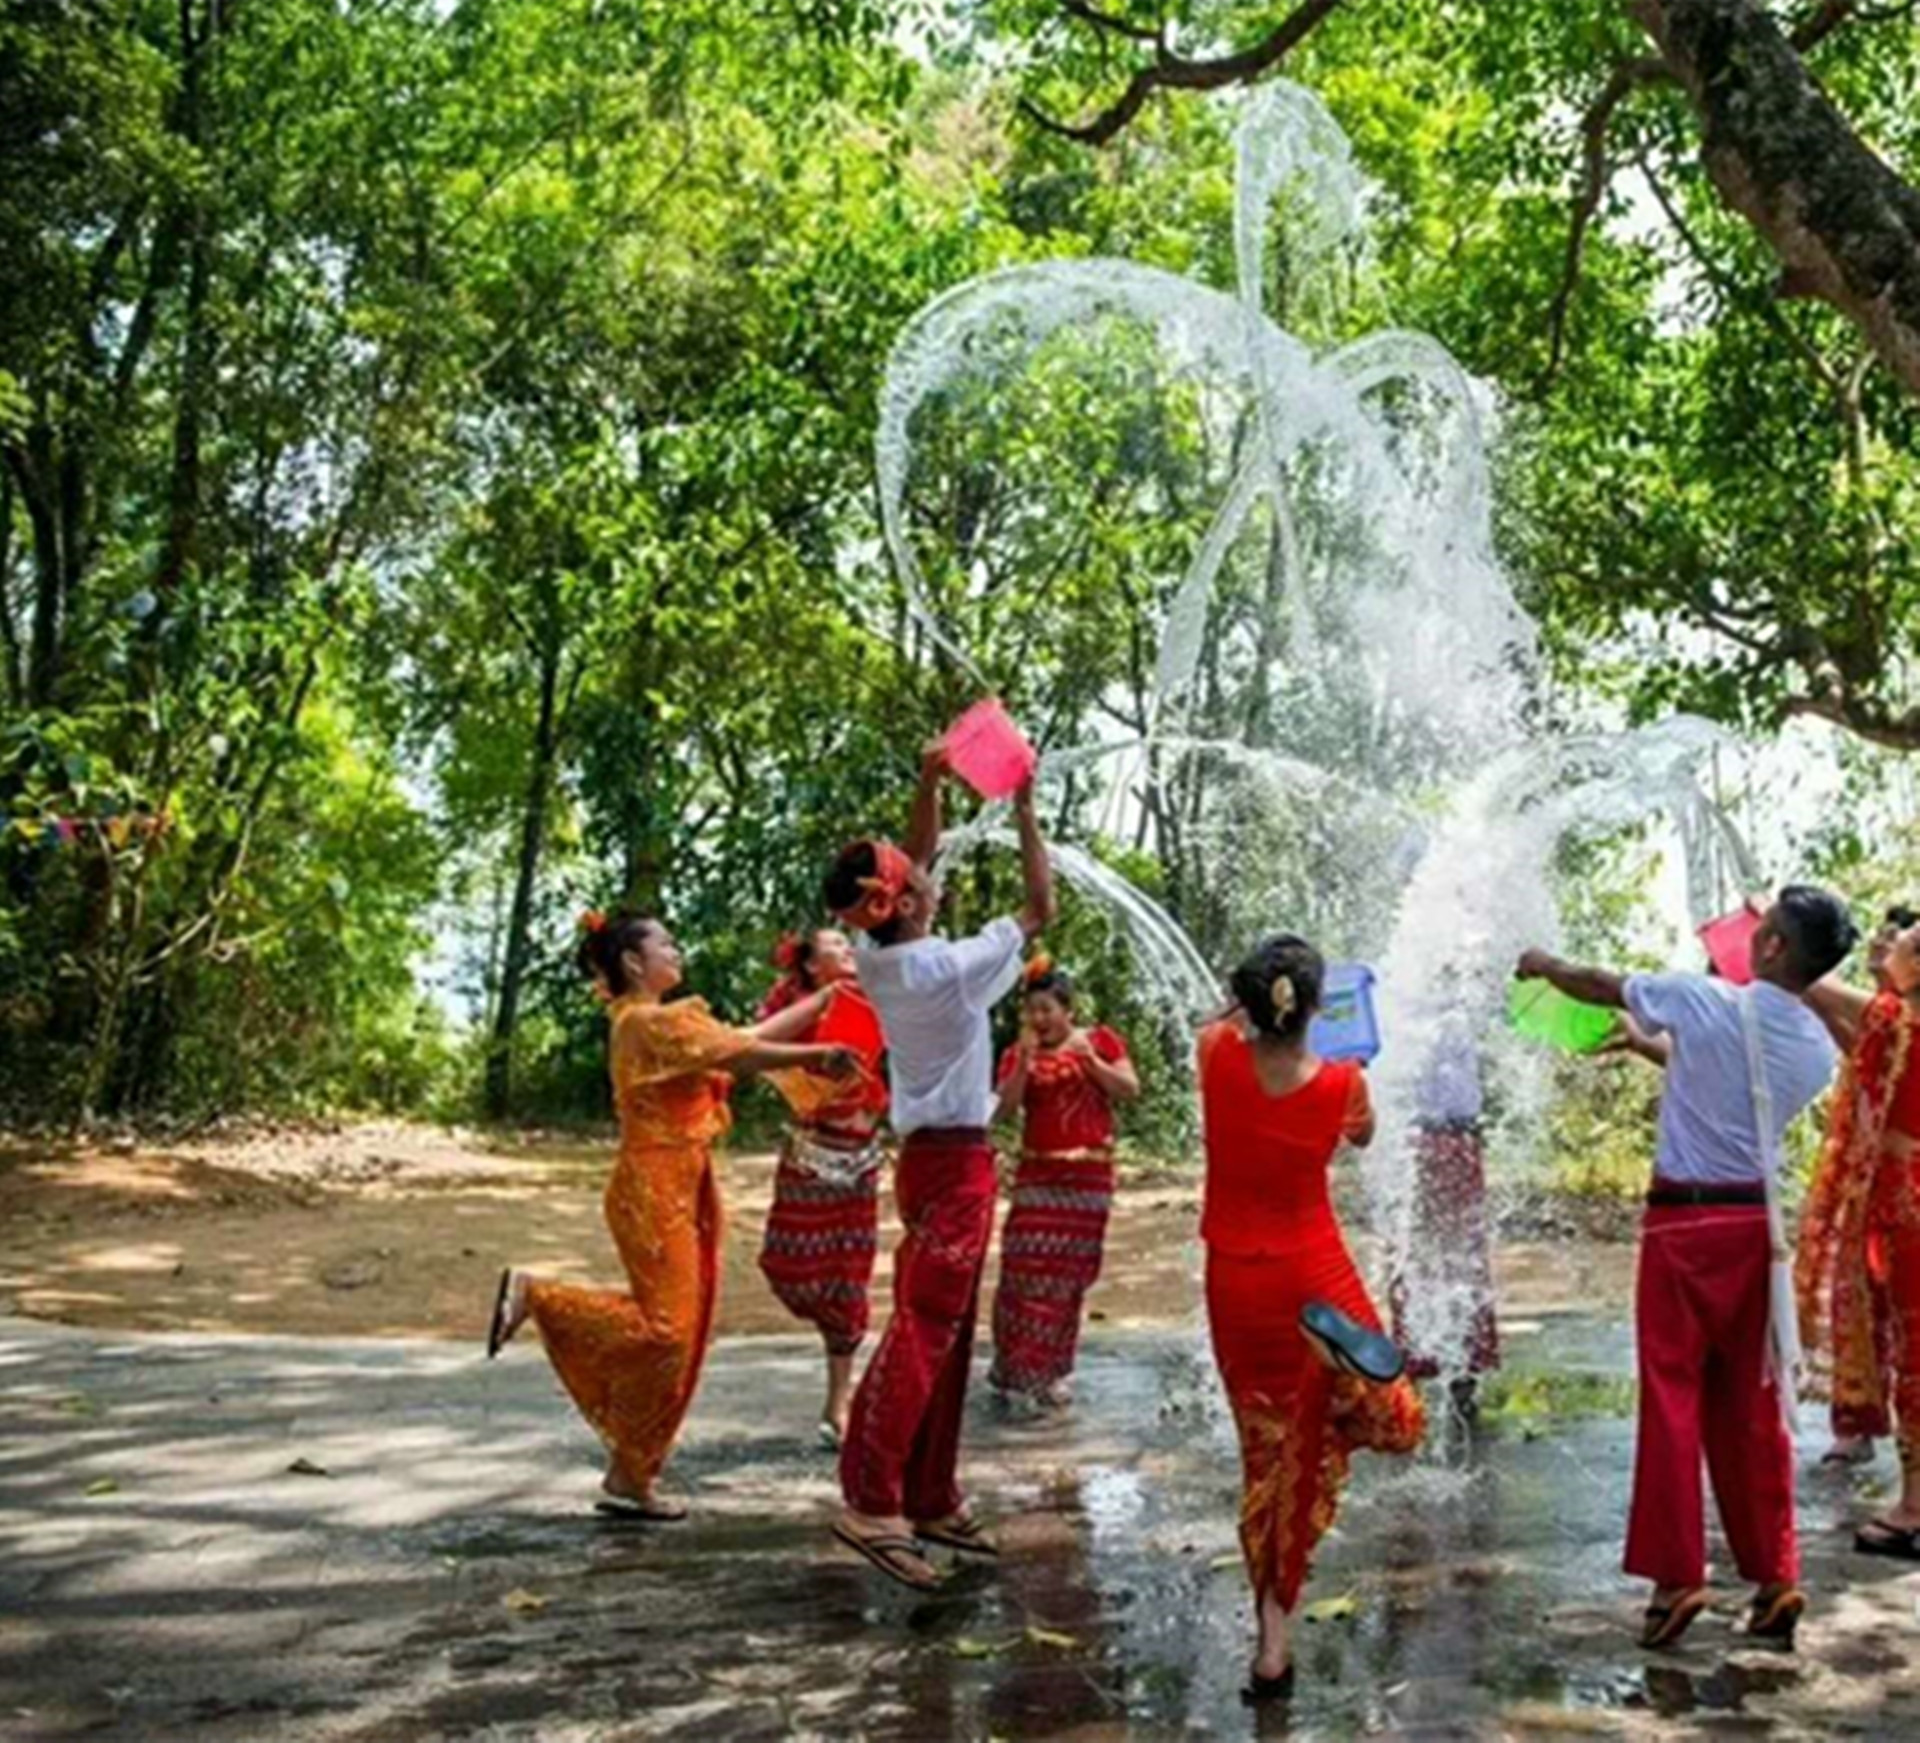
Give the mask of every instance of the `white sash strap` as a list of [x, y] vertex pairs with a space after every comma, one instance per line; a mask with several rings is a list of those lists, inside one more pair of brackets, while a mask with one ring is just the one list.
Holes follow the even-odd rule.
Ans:
[[1774, 1120], [1774, 1106], [1765, 1064], [1757, 989], [1749, 986], [1739, 996], [1765, 1186], [1770, 1252], [1769, 1289], [1769, 1331], [1765, 1359], [1766, 1373], [1775, 1383], [1790, 1440], [1796, 1427], [1798, 1376], [1803, 1357], [1792, 1273], [1792, 1251], [1787, 1241], [1781, 1199], [1782, 1160]]

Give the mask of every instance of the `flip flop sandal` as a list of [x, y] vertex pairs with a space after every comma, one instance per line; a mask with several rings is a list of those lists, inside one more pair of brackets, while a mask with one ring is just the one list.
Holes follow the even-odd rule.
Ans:
[[684, 1522], [689, 1517], [689, 1509], [682, 1503], [652, 1499], [644, 1501], [625, 1497], [604, 1495], [594, 1502], [595, 1511], [607, 1517], [649, 1524], [668, 1524]]
[[1697, 1588], [1684, 1594], [1667, 1605], [1650, 1605], [1645, 1612], [1644, 1624], [1639, 1643], [1644, 1650], [1663, 1650], [1677, 1645], [1692, 1623], [1709, 1607], [1711, 1593], [1705, 1588]]
[[1396, 1344], [1381, 1332], [1373, 1331], [1325, 1301], [1310, 1301], [1301, 1310], [1298, 1323], [1309, 1340], [1328, 1354], [1340, 1370], [1378, 1385], [1397, 1380], [1405, 1370], [1405, 1356]]
[[1871, 1464], [1874, 1460], [1874, 1449], [1871, 1442], [1862, 1442], [1846, 1448], [1836, 1446], [1828, 1449], [1819, 1460], [1820, 1466], [1831, 1469], [1846, 1469]]
[[[925, 1592], [937, 1589], [941, 1582], [940, 1574], [920, 1557], [918, 1544], [913, 1538], [891, 1534], [868, 1538], [836, 1522], [832, 1534], [840, 1543], [853, 1550], [883, 1574], [911, 1590]], [[923, 1577], [916, 1569], [925, 1569]]]
[[1806, 1594], [1797, 1588], [1789, 1588], [1768, 1599], [1756, 1598], [1750, 1608], [1747, 1632], [1749, 1638], [1765, 1641], [1788, 1651], [1793, 1650], [1797, 1627], [1806, 1607]]
[[816, 1424], [816, 1440], [825, 1450], [837, 1452], [842, 1448], [843, 1438], [839, 1430], [832, 1422], [823, 1419]]
[[509, 1339], [505, 1321], [511, 1295], [513, 1273], [510, 1268], [502, 1271], [497, 1290], [486, 1342], [486, 1357], [490, 1360], [496, 1357]]
[[1873, 1520], [1855, 1533], [1853, 1545], [1857, 1553], [1900, 1560], [1920, 1562], [1920, 1528], [1899, 1527], [1882, 1520]]
[[1000, 1554], [999, 1546], [986, 1532], [977, 1519], [964, 1514], [960, 1519], [914, 1525], [919, 1540], [966, 1554], [997, 1560]]
[[1295, 1666], [1290, 1662], [1283, 1672], [1273, 1678], [1251, 1672], [1249, 1681], [1240, 1692], [1241, 1702], [1251, 1708], [1289, 1699], [1294, 1692], [1295, 1680]]

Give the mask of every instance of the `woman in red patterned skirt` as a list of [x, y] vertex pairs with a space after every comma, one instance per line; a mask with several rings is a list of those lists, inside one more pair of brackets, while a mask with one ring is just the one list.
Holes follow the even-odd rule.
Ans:
[[1201, 1233], [1207, 1247], [1206, 1294], [1212, 1345], [1239, 1432], [1243, 1469], [1240, 1541], [1257, 1607], [1258, 1643], [1246, 1700], [1284, 1698], [1294, 1683], [1289, 1628], [1317, 1542], [1332, 1523], [1352, 1450], [1411, 1452], [1425, 1430], [1422, 1406], [1397, 1351], [1379, 1334], [1380, 1322], [1347, 1248], [1329, 1196], [1329, 1168], [1342, 1143], [1369, 1143], [1375, 1126], [1364, 1075], [1356, 1062], [1324, 1062], [1312, 1051], [1307, 1030], [1321, 998], [1325, 964], [1313, 946], [1290, 934], [1265, 940], [1231, 977], [1238, 1011], [1202, 1032], [1198, 1061], [1206, 1146], [1205, 1202]]
[[1121, 1037], [1108, 1028], [1075, 1025], [1073, 982], [1044, 957], [1036, 957], [1026, 972], [1023, 1037], [1000, 1060], [998, 1119], [1021, 1112], [1023, 1123], [1020, 1159], [1012, 1188], [1012, 1206], [1001, 1236], [1001, 1266], [994, 1313], [994, 1359], [989, 1382], [997, 1389], [1056, 1408], [1067, 1401], [1066, 1384], [1073, 1368], [1085, 1295], [1099, 1276], [1114, 1185], [1114, 1103], [1138, 1097], [1140, 1084]]
[[857, 983], [852, 947], [843, 932], [824, 928], [807, 936], [784, 939], [774, 959], [785, 972], [760, 1009], [762, 1020], [815, 991], [829, 990], [829, 1003], [803, 1039], [846, 1046], [858, 1056], [860, 1073], [844, 1085], [794, 1073], [777, 1084], [796, 1112], [780, 1159], [759, 1264], [776, 1296], [791, 1312], [819, 1328], [826, 1352], [827, 1390], [819, 1430], [823, 1443], [837, 1448], [844, 1437], [851, 1403], [855, 1355], [868, 1327], [870, 1282], [877, 1254], [878, 1188], [881, 1166], [880, 1130], [889, 1099], [881, 1064], [884, 1047], [878, 1016]]

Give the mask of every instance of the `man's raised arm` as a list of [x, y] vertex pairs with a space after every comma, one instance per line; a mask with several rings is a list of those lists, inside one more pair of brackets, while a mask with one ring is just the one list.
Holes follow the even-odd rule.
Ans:
[[937, 853], [943, 826], [941, 785], [950, 768], [944, 745], [937, 742], [926, 747], [903, 850], [922, 869], [930, 867]]
[[1625, 1008], [1625, 976], [1612, 971], [1570, 964], [1544, 950], [1530, 949], [1522, 954], [1515, 972], [1519, 980], [1543, 979], [1571, 998], [1595, 1006]]
[[1019, 834], [1025, 900], [1020, 922], [1028, 938], [1036, 937], [1053, 920], [1056, 910], [1052, 867], [1038, 821], [1032, 780], [1020, 789], [1014, 800], [1014, 811]]

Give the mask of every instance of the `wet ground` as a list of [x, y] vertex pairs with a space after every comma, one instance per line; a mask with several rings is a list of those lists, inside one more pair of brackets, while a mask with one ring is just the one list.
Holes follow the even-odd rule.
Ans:
[[1237, 1703], [1250, 1617], [1233, 1545], [1235, 1458], [1194, 1333], [1093, 1330], [1071, 1415], [1040, 1423], [1010, 1421], [976, 1388], [967, 1469], [980, 1501], [1002, 1521], [1005, 1566], [960, 1572], [931, 1600], [888, 1588], [830, 1545], [831, 1464], [810, 1442], [816, 1375], [805, 1339], [724, 1340], [717, 1348], [673, 1476], [696, 1506], [689, 1525], [625, 1529], [590, 1514], [595, 1454], [529, 1341], [492, 1366], [447, 1343], [126, 1336], [0, 1320], [0, 1736], [330, 1740], [843, 1737], [1920, 1737], [1920, 1574], [1848, 1555], [1843, 1521], [1865, 1504], [1877, 1478], [1801, 1478], [1815, 1606], [1795, 1657], [1742, 1649], [1734, 1590], [1678, 1653], [1651, 1658], [1631, 1644], [1638, 1593], [1616, 1572], [1630, 1440], [1627, 1346], [1612, 1317], [1565, 1312], [1507, 1325], [1513, 1371], [1497, 1409], [1447, 1470], [1364, 1459], [1311, 1587], [1292, 1711], [1251, 1717]]

